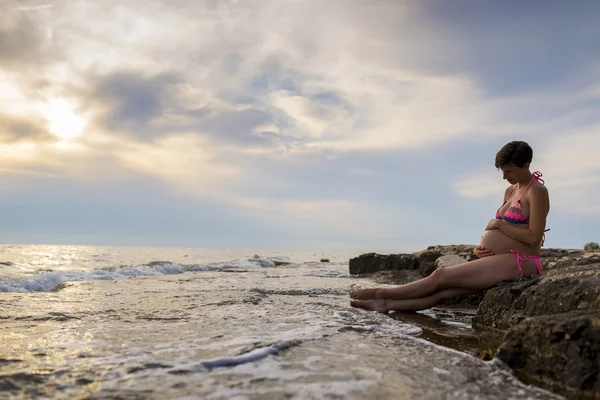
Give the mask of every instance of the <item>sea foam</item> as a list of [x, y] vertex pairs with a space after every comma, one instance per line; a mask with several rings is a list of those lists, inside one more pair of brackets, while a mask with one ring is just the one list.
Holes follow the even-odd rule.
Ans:
[[42, 272], [34, 275], [15, 277], [0, 278], [0, 292], [32, 292], [51, 291], [63, 283], [90, 280], [116, 280], [139, 276], [149, 276], [170, 275], [193, 271], [207, 271], [237, 268], [258, 268], [273, 267], [277, 265], [288, 264], [289, 260], [283, 257], [273, 258], [256, 257], [217, 264], [192, 264], [188, 265], [162, 261], [155, 261], [147, 264], [135, 266], [125, 266], [87, 271], [62, 271]]

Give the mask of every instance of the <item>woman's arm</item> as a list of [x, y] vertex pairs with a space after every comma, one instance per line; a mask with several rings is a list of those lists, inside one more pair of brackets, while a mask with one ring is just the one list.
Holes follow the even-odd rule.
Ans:
[[492, 229], [496, 228], [512, 238], [532, 246], [538, 246], [542, 240], [546, 224], [546, 219], [549, 209], [549, 201], [547, 189], [543, 186], [533, 186], [528, 193], [528, 198], [530, 206], [529, 224], [528, 228], [522, 228], [517, 225], [509, 223], [503, 220], [497, 220], [494, 227], [487, 226]]

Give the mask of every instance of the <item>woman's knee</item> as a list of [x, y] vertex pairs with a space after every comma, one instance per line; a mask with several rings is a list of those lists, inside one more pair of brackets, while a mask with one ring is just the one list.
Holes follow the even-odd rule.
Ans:
[[437, 289], [443, 288], [444, 283], [446, 280], [447, 273], [444, 268], [438, 268], [432, 272], [428, 277], [431, 281], [433, 286]]

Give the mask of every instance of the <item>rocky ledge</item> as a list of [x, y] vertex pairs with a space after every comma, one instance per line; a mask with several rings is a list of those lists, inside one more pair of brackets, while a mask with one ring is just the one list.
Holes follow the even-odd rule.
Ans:
[[[505, 332], [503, 341], [495, 353], [497, 358], [507, 364], [523, 380], [574, 398], [600, 399], [600, 251], [588, 251], [573, 249], [542, 249], [544, 272], [542, 276], [501, 283], [478, 296], [471, 296], [454, 300], [463, 304], [470, 304], [477, 307], [477, 312], [473, 320], [474, 327], [491, 328]], [[423, 251], [411, 254], [396, 254], [384, 255], [369, 253], [350, 260], [350, 273], [364, 276], [368, 274], [379, 283], [401, 284], [427, 276], [436, 269], [475, 259], [472, 245], [454, 245], [450, 246], [432, 246]]]

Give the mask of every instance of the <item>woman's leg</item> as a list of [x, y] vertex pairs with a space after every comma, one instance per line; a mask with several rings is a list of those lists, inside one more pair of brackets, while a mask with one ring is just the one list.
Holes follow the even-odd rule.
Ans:
[[[479, 290], [491, 287], [502, 281], [515, 279], [518, 275], [518, 263], [516, 255], [512, 253], [507, 253], [483, 258], [454, 266], [436, 269], [430, 276], [414, 282], [392, 288], [382, 288], [357, 290], [350, 293], [352, 298], [361, 300], [372, 299], [417, 299], [429, 296], [443, 289], [452, 288], [459, 288]], [[524, 277], [537, 273], [535, 265], [530, 259], [522, 263]]]
[[439, 303], [441, 300], [454, 298], [460, 296], [474, 294], [480, 292], [480, 290], [457, 288], [451, 288], [449, 289], [445, 289], [426, 297], [402, 300], [384, 299], [356, 300], [351, 300], [351, 306], [359, 308], [386, 313], [391, 310], [404, 311], [415, 311], [427, 309], [432, 307]]

